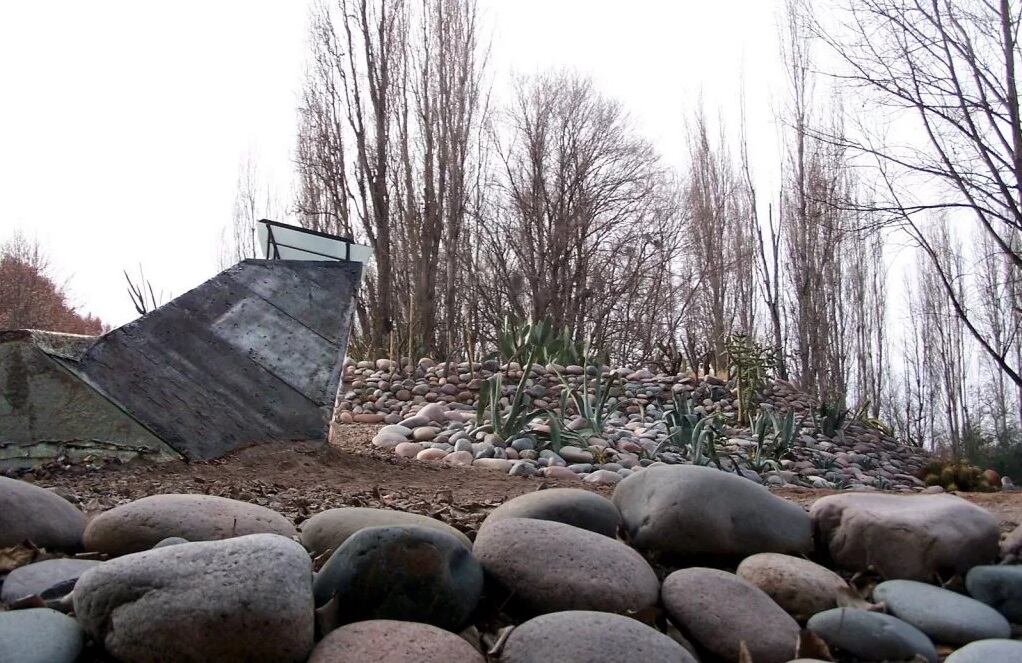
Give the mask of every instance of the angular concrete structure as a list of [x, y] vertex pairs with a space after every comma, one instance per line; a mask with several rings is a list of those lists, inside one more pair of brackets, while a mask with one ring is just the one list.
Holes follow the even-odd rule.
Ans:
[[351, 324], [354, 301], [363, 265], [345, 261], [245, 260], [152, 312], [97, 339], [30, 332], [5, 332], [0, 342], [0, 467], [22, 464], [57, 450], [84, 446], [99, 455], [105, 449], [159, 458], [213, 459], [241, 446], [283, 440], [325, 440], [336, 395]]

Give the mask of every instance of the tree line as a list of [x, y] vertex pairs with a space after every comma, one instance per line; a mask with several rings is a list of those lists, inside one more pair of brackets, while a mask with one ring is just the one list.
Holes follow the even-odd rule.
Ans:
[[[1019, 271], [1022, 222], [1022, 138], [1015, 75], [1019, 10], [1016, 2], [863, 0], [816, 10], [803, 0], [784, 1], [778, 41], [785, 69], [784, 100], [776, 110], [783, 140], [780, 190], [760, 191], [750, 161], [745, 120], [730, 128], [711, 123], [701, 108], [689, 113], [686, 167], [673, 169], [635, 126], [626, 108], [580, 74], [558, 71], [516, 77], [499, 96], [490, 69], [487, 31], [472, 0], [319, 0], [309, 16], [309, 63], [302, 87], [295, 158], [297, 193], [290, 211], [306, 227], [354, 237], [372, 247], [375, 256], [358, 299], [352, 354], [369, 357], [396, 354], [462, 361], [495, 339], [506, 317], [548, 319], [579, 341], [603, 348], [615, 362], [670, 371], [725, 371], [728, 338], [744, 333], [776, 351], [775, 372], [828, 403], [843, 403], [886, 421], [907, 439], [938, 443], [964, 454], [983, 434], [1014, 445], [1022, 415]], [[240, 186], [236, 224], [245, 227], [263, 214], [251, 186]], [[892, 291], [888, 270], [898, 262], [910, 264]]]

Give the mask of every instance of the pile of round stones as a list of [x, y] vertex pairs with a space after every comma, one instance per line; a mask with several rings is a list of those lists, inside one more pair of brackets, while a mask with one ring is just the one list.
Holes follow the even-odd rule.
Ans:
[[76, 505], [36, 484], [0, 477], [0, 549], [6, 553], [0, 583], [0, 662], [71, 663], [82, 660], [319, 663], [543, 663], [559, 661], [672, 663], [830, 661], [896, 661], [964, 663], [1022, 661], [1022, 642], [1013, 638], [1022, 619], [1022, 567], [1006, 563], [1022, 552], [1022, 529], [1000, 542], [998, 521], [991, 513], [957, 496], [846, 492], [820, 498], [808, 510], [734, 474], [691, 465], [658, 465], [620, 480], [610, 498], [579, 488], [542, 489], [511, 499], [489, 513], [477, 531], [463, 531], [427, 515], [363, 507], [328, 508], [297, 524], [264, 506], [205, 494], [162, 494], [127, 502], [87, 519]]
[[[336, 421], [386, 424], [373, 441], [376, 447], [393, 451], [399, 456], [493, 469], [521, 476], [537, 475], [612, 484], [653, 463], [680, 464], [687, 460], [665, 443], [669, 433], [661, 415], [676, 393], [691, 397], [696, 412], [734, 414], [736, 404], [729, 384], [715, 377], [655, 375], [648, 370], [616, 369], [622, 394], [611, 399], [614, 410], [602, 435], [588, 438], [585, 444], [564, 446], [557, 452], [543, 447], [534, 434], [506, 440], [494, 434], [474, 433], [475, 409], [482, 382], [499, 370], [505, 374], [505, 395], [513, 391], [523, 369], [514, 363], [502, 367], [494, 361], [473, 364], [437, 364], [428, 358], [400, 370], [393, 361], [347, 363]], [[800, 426], [789, 457], [780, 461], [780, 469], [755, 468], [749, 463], [757, 444], [750, 428], [727, 428], [728, 440], [718, 451], [723, 468], [772, 486], [798, 485], [815, 488], [882, 489], [904, 491], [922, 490], [925, 484], [917, 477], [929, 458], [924, 451], [903, 444], [878, 429], [854, 421], [831, 439], [818, 430], [811, 413], [819, 405], [789, 382], [775, 381], [762, 401], [778, 412], [793, 411]], [[576, 388], [584, 378], [582, 366], [534, 366], [526, 387], [533, 408], [553, 408], [558, 402], [562, 385], [556, 373], [561, 373]], [[576, 417], [566, 427], [582, 428], [584, 422]], [[542, 420], [532, 426], [537, 432], [545, 430]]]

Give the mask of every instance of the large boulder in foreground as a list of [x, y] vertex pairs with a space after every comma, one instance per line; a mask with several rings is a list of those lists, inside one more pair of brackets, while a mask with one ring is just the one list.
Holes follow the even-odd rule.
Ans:
[[362, 507], [343, 507], [331, 509], [318, 513], [301, 524], [301, 542], [314, 556], [318, 556], [330, 550], [337, 550], [350, 536], [363, 529], [370, 527], [415, 526], [431, 528], [448, 533], [458, 539], [467, 549], [471, 549], [472, 543], [462, 532], [442, 521], [419, 514], [386, 509]]
[[798, 620], [803, 621], [815, 614], [838, 606], [839, 599], [852, 595], [852, 590], [840, 575], [807, 559], [775, 553], [761, 553], [745, 558], [736, 569], [736, 575], [758, 587], [786, 611]]
[[483, 656], [462, 638], [455, 634], [428, 624], [389, 620], [368, 620], [343, 626], [330, 632], [314, 649], [307, 663], [464, 663], [485, 663]]
[[84, 540], [86, 549], [113, 555], [120, 555], [147, 550], [168, 537], [180, 537], [192, 542], [219, 540], [251, 534], [266, 533], [292, 537], [297, 533], [290, 521], [280, 514], [266, 507], [217, 496], [189, 494], [161, 494], [143, 498], [116, 507], [93, 518], [85, 529]]
[[890, 580], [878, 584], [873, 591], [873, 599], [885, 605], [888, 612], [911, 624], [926, 634], [935, 642], [958, 646], [982, 639], [1005, 639], [1011, 636], [1011, 627], [1007, 619], [993, 608], [975, 599], [934, 585], [908, 580]]
[[596, 663], [618, 663], [622, 661], [640, 661], [644, 663], [695, 663], [695, 659], [681, 645], [662, 633], [632, 618], [604, 612], [586, 611], [565, 611], [538, 616], [516, 627], [507, 639], [500, 659], [501, 663], [551, 663], [557, 661]]
[[811, 526], [808, 515], [801, 506], [772, 495], [766, 488], [738, 476], [707, 467], [688, 465], [653, 466], [625, 478], [615, 489], [612, 499], [622, 516], [626, 540], [641, 550], [683, 557], [706, 555], [740, 557], [762, 552], [799, 553], [812, 550]]
[[372, 619], [383, 619], [422, 622], [450, 630], [459, 630], [467, 624], [482, 595], [484, 579], [483, 570], [479, 563], [457, 538], [439, 529], [415, 526], [377, 527], [362, 529], [346, 540], [333, 554], [317, 575], [314, 584], [316, 607], [323, 607], [334, 598], [331, 620], [341, 624]]
[[810, 513], [817, 539], [839, 566], [856, 571], [873, 570], [885, 578], [931, 581], [938, 573], [946, 577], [994, 560], [997, 556], [999, 535], [997, 519], [987, 511], [959, 497], [945, 494], [908, 496], [874, 493], [847, 493], [820, 498], [811, 506]]
[[508, 517], [480, 530], [473, 551], [492, 580], [509, 594], [514, 604], [532, 614], [572, 610], [588, 610], [632, 614], [651, 608], [658, 600], [659, 584], [655, 572], [638, 552], [619, 541], [591, 531], [552, 521]]
[[298, 543], [276, 534], [257, 534], [223, 540], [181, 544], [128, 555], [104, 563], [82, 574], [73, 593], [76, 618], [88, 634], [117, 659], [141, 663], [165, 661], [272, 662], [304, 661], [313, 647], [314, 619], [311, 559]]
[[40, 561], [19, 567], [10, 572], [4, 580], [0, 589], [0, 602], [11, 603], [26, 596], [37, 595], [47, 599], [59, 598], [69, 593], [77, 580], [86, 570], [102, 563], [96, 560], [86, 560], [70, 558], [59, 558]]
[[938, 657], [936, 649], [928, 637], [917, 628], [893, 616], [876, 612], [850, 608], [837, 608], [814, 615], [807, 623], [807, 629], [822, 639], [831, 648], [865, 661], [907, 661], [917, 656], [931, 663], [937, 663]]
[[741, 645], [743, 641], [755, 663], [785, 663], [795, 657], [798, 645], [800, 629], [796, 621], [757, 587], [733, 574], [715, 569], [695, 567], [672, 572], [664, 581], [661, 592], [663, 604], [674, 622], [702, 649], [721, 659], [739, 661]]
[[559, 522], [596, 532], [612, 538], [616, 537], [621, 518], [617, 508], [610, 500], [591, 491], [572, 488], [552, 488], [527, 493], [509, 500], [492, 511], [483, 522], [482, 528], [506, 518], [531, 518]]
[[77, 660], [84, 644], [84, 636], [82, 630], [73, 618], [48, 608], [34, 608], [22, 610], [0, 612], [0, 661], [7, 663], [72, 663]]
[[14, 546], [28, 540], [38, 547], [75, 550], [81, 548], [83, 531], [85, 527], [85, 516], [80, 510], [53, 492], [27, 482], [0, 476], [0, 547]]

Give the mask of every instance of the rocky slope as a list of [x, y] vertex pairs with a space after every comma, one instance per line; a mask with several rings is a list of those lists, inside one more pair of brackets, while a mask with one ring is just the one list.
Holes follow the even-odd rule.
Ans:
[[[662, 417], [676, 394], [691, 398], [695, 413], [723, 415], [725, 438], [717, 448], [724, 468], [776, 487], [792, 484], [818, 488], [884, 489], [910, 491], [924, 488], [918, 475], [929, 458], [923, 450], [903, 444], [879, 428], [854, 420], [830, 437], [821, 432], [813, 415], [819, 404], [791, 383], [776, 380], [759, 400], [779, 415], [794, 411], [798, 429], [791, 449], [780, 458], [779, 467], [757, 462], [755, 437], [749, 428], [734, 426], [736, 404], [732, 385], [714, 377], [655, 375], [647, 370], [617, 369], [619, 394], [609, 401], [613, 411], [602, 434], [556, 451], [542, 448], [542, 442], [527, 435], [505, 441], [494, 435], [472, 434], [474, 413], [483, 381], [502, 368], [508, 383], [521, 377], [520, 365], [499, 366], [494, 362], [448, 366], [425, 359], [402, 370], [388, 360], [346, 364], [336, 421], [389, 424], [374, 441], [378, 447], [394, 450], [398, 455], [458, 464], [471, 464], [520, 475], [541, 475], [611, 484], [652, 463], [682, 464], [688, 460], [667, 442], [669, 430]], [[584, 379], [582, 366], [536, 366], [526, 385], [532, 408], [557, 408], [562, 387], [558, 372], [576, 389]], [[506, 396], [514, 387], [505, 384]]]

